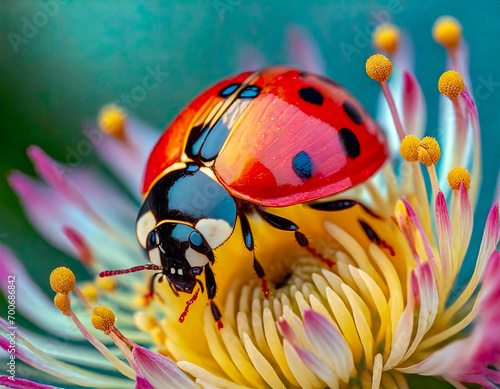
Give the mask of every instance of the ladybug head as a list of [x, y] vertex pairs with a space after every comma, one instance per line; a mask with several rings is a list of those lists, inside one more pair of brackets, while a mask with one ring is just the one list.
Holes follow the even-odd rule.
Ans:
[[204, 238], [196, 229], [184, 224], [166, 222], [161, 224], [148, 234], [147, 249], [151, 263], [161, 267], [163, 272], [170, 284], [174, 286], [176, 290], [188, 293], [192, 293], [197, 281], [196, 276], [201, 274], [204, 266], [210, 262], [213, 263], [214, 258], [212, 250]]

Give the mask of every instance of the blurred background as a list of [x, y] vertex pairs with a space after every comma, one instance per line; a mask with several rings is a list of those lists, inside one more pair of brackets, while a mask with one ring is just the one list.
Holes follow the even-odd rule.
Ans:
[[[470, 46], [472, 85], [484, 85], [478, 105], [483, 134], [484, 158], [484, 179], [476, 221], [480, 227], [474, 231], [472, 250], [475, 257], [499, 170], [500, 118], [498, 111], [500, 100], [500, 69], [497, 63], [500, 54], [499, 27], [489, 16], [500, 14], [500, 1], [433, 1], [403, 0], [271, 1], [231, 0], [178, 1], [0, 0], [0, 241], [10, 246], [27, 266], [29, 273], [37, 278], [44, 289], [48, 290], [48, 276], [53, 267], [69, 263], [67, 257], [45, 243], [28, 224], [16, 197], [7, 184], [6, 175], [14, 168], [33, 175], [33, 168], [24, 151], [30, 144], [38, 145], [56, 160], [66, 161], [86, 135], [82, 131], [82, 121], [95, 118], [101, 106], [117, 100], [128, 107], [131, 114], [161, 130], [194, 96], [216, 80], [239, 70], [240, 53], [252, 46], [260, 51], [265, 64], [287, 63], [286, 28], [293, 24], [303, 27], [317, 42], [326, 62], [328, 75], [346, 86], [374, 115], [379, 87], [365, 75], [365, 59], [374, 52], [370, 44], [372, 22], [379, 15], [389, 16], [390, 21], [409, 33], [415, 45], [416, 75], [422, 86], [428, 109], [428, 135], [435, 135], [438, 127], [438, 98], [437, 82], [445, 67], [445, 51], [432, 40], [431, 29], [436, 18], [445, 14], [453, 15], [463, 24], [464, 36]], [[141, 101], [122, 102], [153, 68], [160, 73], [158, 83]], [[94, 154], [84, 156], [82, 163], [103, 170], [114, 180]], [[78, 273], [83, 269], [73, 260], [71, 266]], [[354, 52], [346, 54], [346, 47], [355, 47]]]

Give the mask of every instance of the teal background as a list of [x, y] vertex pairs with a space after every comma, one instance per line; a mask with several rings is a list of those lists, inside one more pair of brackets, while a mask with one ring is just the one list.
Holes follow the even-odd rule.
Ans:
[[[339, 48], [342, 42], [353, 45], [355, 36], [373, 19], [372, 11], [387, 9], [388, 4], [401, 6], [401, 11], [392, 17], [392, 22], [411, 33], [416, 50], [416, 73], [426, 97], [428, 109], [428, 133], [434, 134], [437, 127], [438, 101], [437, 81], [444, 68], [445, 52], [432, 40], [431, 29], [436, 17], [449, 13], [462, 21], [465, 38], [471, 46], [471, 78], [474, 86], [486, 79], [500, 82], [498, 62], [500, 56], [499, 25], [491, 17], [500, 15], [500, 1], [426, 1], [422, 0], [360, 1], [253, 1], [227, 0], [187, 1], [107, 1], [77, 0], [58, 3], [60, 7], [28, 42], [20, 44], [16, 53], [9, 40], [9, 33], [20, 34], [26, 17], [30, 21], [46, 2], [22, 0], [1, 0], [0, 9], [0, 240], [12, 247], [46, 290], [49, 272], [56, 266], [69, 263], [66, 257], [49, 246], [37, 236], [24, 217], [18, 201], [4, 178], [14, 168], [32, 174], [33, 170], [24, 150], [31, 144], [39, 145], [56, 159], [65, 160], [68, 146], [74, 149], [83, 138], [81, 122], [96, 115], [101, 106], [115, 100], [142, 82], [147, 66], [157, 67], [170, 74], [130, 113], [161, 129], [196, 94], [214, 81], [237, 70], [239, 50], [245, 45], [256, 46], [271, 64], [287, 61], [285, 28], [291, 23], [305, 27], [317, 41], [328, 65], [328, 75], [347, 86], [373, 114], [379, 90], [375, 82], [368, 79], [364, 70], [365, 59], [374, 52], [369, 44], [359, 48], [349, 64]], [[491, 86], [490, 97], [478, 102], [483, 134], [484, 156], [484, 178], [471, 251], [473, 259], [477, 252], [485, 219], [490, 206], [499, 169], [500, 120], [498, 115], [500, 84]], [[106, 170], [91, 153], [83, 162]], [[74, 261], [71, 265], [83, 278], [82, 268]]]

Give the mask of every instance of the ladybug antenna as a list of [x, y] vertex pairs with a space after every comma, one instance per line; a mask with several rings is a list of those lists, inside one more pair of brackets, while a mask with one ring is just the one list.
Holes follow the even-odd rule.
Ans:
[[163, 267], [152, 264], [148, 264], [146, 265], [142, 265], [133, 267], [128, 269], [118, 270], [112, 270], [102, 271], [99, 275], [99, 277], [106, 277], [124, 274], [147, 270], [163, 271]]

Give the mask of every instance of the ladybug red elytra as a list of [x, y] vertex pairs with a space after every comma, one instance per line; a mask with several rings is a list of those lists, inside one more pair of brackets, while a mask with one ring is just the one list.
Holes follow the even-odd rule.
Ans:
[[[212, 301], [216, 292], [215, 278], [210, 266], [214, 261], [213, 251], [230, 237], [239, 218], [246, 248], [254, 251], [254, 242], [247, 216], [249, 212], [258, 213], [271, 227], [294, 232], [297, 242], [308, 249], [309, 241], [294, 222], [267, 212], [267, 208], [305, 203], [343, 191], [366, 180], [378, 170], [387, 159], [388, 148], [382, 131], [366, 111], [348, 91], [331, 79], [286, 66], [272, 66], [253, 72], [247, 72], [225, 79], [207, 90], [190, 103], [166, 130], [152, 151], [146, 168], [142, 190], [145, 198], [137, 219], [136, 228], [138, 241], [148, 253], [152, 264], [123, 271], [104, 272], [103, 276], [145, 269], [160, 270], [174, 291], [192, 293], [198, 282], [203, 293], [203, 285], [196, 277], [205, 271], [205, 284], [214, 316], [218, 321], [220, 314]], [[359, 203], [351, 199], [310, 204], [313, 208], [328, 211], [346, 209]], [[254, 268], [265, 284], [265, 273], [254, 254]]]

